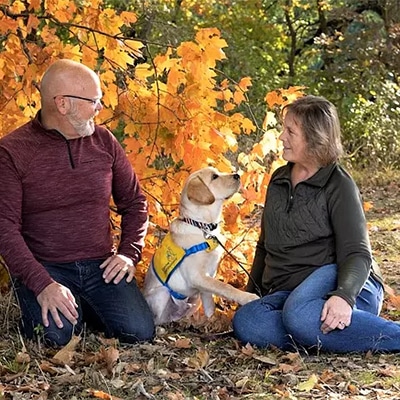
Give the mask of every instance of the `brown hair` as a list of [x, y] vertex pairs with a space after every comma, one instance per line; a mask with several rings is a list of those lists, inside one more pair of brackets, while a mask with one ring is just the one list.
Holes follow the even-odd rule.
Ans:
[[339, 117], [335, 106], [325, 98], [317, 96], [308, 95], [297, 99], [297, 100], [285, 106], [282, 112], [291, 114], [302, 129], [305, 139], [308, 144], [308, 153], [317, 160], [320, 165], [325, 166], [337, 161], [343, 152], [341, 141], [341, 133]]

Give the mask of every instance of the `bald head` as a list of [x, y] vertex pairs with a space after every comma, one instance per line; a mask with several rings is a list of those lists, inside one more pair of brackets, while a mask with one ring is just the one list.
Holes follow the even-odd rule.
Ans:
[[61, 59], [53, 63], [47, 70], [43, 76], [40, 84], [41, 104], [41, 108], [40, 119], [43, 126], [47, 129], [53, 129], [57, 130], [69, 139], [91, 135], [94, 131], [94, 118], [102, 108], [100, 100], [102, 96], [99, 78], [95, 72], [86, 66], [74, 61], [65, 59]]
[[53, 105], [53, 97], [60, 95], [71, 94], [79, 96], [85, 96], [100, 86], [99, 78], [95, 72], [86, 66], [74, 61], [65, 59], [61, 59], [53, 63], [47, 70], [43, 76], [41, 81], [40, 88], [42, 108], [47, 108], [48, 105]]

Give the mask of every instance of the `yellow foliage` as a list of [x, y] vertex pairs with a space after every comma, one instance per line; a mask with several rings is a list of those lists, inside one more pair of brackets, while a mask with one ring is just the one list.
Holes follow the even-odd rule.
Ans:
[[36, 11], [34, 10], [38, 10], [41, 4], [41, 1], [39, 0], [30, 0], [29, 5], [29, 10]]
[[[256, 124], [237, 110], [238, 105], [248, 102], [246, 93], [251, 86], [251, 77], [243, 77], [236, 83], [217, 75], [216, 65], [227, 57], [223, 49], [228, 45], [217, 28], [198, 29], [193, 41], [184, 42], [157, 55], [151, 55], [151, 63], [140, 63], [144, 45], [140, 41], [124, 36], [123, 32], [138, 20], [135, 13], [123, 11], [119, 14], [113, 9], [104, 7], [102, 0], [81, 0], [78, 7], [71, 0], [47, 0], [45, 9], [41, 8], [42, 1], [0, 1], [6, 12], [0, 11], [0, 33], [4, 38], [0, 56], [0, 135], [4, 135], [32, 118], [40, 108], [38, 84], [43, 73], [54, 60], [61, 58], [69, 58], [83, 63], [98, 72], [102, 83], [104, 110], [99, 114], [97, 122], [104, 124], [111, 130], [124, 135], [124, 143], [128, 157], [139, 177], [144, 191], [148, 196], [151, 224], [141, 265], [146, 269], [161, 230], [168, 229], [169, 223], [176, 217], [182, 184], [190, 173], [207, 165], [213, 165], [224, 172], [234, 169], [226, 154], [236, 152], [238, 135], [256, 132]], [[263, 205], [270, 174], [263, 161], [270, 151], [278, 152], [275, 111], [302, 94], [302, 86], [269, 93], [265, 98], [269, 109], [263, 125], [264, 135], [251, 151], [238, 157], [243, 188], [242, 193], [235, 196], [226, 207], [224, 228], [229, 244], [246, 263], [250, 265], [258, 233], [258, 227], [247, 228], [246, 221], [257, 205]], [[224, 261], [226, 274], [232, 270], [232, 259]], [[206, 11], [196, 2], [199, 14]], [[244, 284], [245, 277], [239, 274], [240, 284]], [[28, 39], [33, 34], [36, 40]]]
[[125, 25], [130, 24], [137, 22], [137, 17], [133, 12], [123, 11], [122, 13], [121, 11], [120, 17], [123, 22]]

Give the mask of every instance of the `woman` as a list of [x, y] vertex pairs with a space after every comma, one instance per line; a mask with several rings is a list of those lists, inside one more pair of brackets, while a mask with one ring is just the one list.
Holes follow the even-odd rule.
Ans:
[[283, 144], [283, 157], [288, 163], [274, 172], [269, 185], [262, 221], [260, 238], [257, 245], [248, 288], [251, 292], [260, 291], [263, 297], [241, 307], [234, 316], [233, 325], [235, 335], [244, 343], [248, 342], [259, 347], [275, 346], [285, 350], [304, 347], [334, 352], [367, 351], [400, 351], [400, 325], [379, 317], [383, 299], [383, 286], [378, 267], [373, 263], [363, 207], [357, 186], [349, 175], [337, 162], [342, 150], [339, 119], [334, 105], [322, 97], [305, 96], [286, 106], [283, 131], [280, 138]]

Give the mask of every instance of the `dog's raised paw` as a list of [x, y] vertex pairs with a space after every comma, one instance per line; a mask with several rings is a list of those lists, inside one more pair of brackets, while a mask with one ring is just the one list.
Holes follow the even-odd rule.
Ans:
[[242, 297], [242, 301], [239, 303], [242, 305], [244, 305], [252, 301], [257, 300], [260, 298], [257, 294], [252, 293], [244, 292], [244, 295]]

